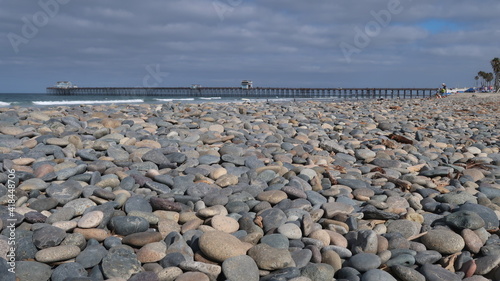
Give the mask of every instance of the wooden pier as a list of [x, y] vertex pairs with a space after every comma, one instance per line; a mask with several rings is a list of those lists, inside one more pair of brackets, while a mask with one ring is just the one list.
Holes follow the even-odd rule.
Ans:
[[185, 87], [142, 88], [136, 87], [73, 87], [69, 88], [55, 87], [48, 87], [46, 93], [56, 95], [97, 95], [120, 96], [146, 96], [199, 98], [204, 97], [239, 98], [324, 98], [351, 99], [391, 99], [398, 98], [402, 99], [413, 98], [424, 98], [434, 96], [437, 90], [436, 88], [289, 88], [259, 87], [247, 89], [243, 89], [240, 87], [201, 87], [197, 88]]

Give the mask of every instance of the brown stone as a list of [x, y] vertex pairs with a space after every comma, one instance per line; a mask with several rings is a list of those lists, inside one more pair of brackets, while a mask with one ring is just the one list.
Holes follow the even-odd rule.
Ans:
[[72, 232], [82, 234], [85, 238], [87, 240], [91, 239], [95, 239], [100, 242], [104, 241], [106, 238], [111, 236], [111, 234], [107, 231], [103, 229], [85, 229], [77, 228]]
[[162, 237], [161, 233], [157, 232], [140, 232], [138, 233], [134, 233], [126, 236], [122, 239], [122, 243], [125, 244], [138, 247], [141, 247], [147, 244], [161, 241]]
[[52, 165], [48, 164], [44, 164], [40, 166], [34, 171], [34, 173], [37, 178], [40, 178], [52, 172], [54, 172], [54, 169]]
[[473, 253], [477, 254], [480, 250], [483, 245], [483, 243], [479, 236], [472, 230], [470, 229], [463, 229], [461, 233], [463, 239], [464, 239], [466, 247]]
[[181, 226], [175, 221], [167, 219], [161, 219], [158, 223], [158, 230], [161, 234], [164, 239], [170, 232], [180, 232], [181, 230]]
[[176, 278], [175, 281], [210, 281], [209, 277], [205, 274], [200, 272], [186, 272]]
[[226, 259], [232, 257], [246, 254], [248, 248], [248, 244], [242, 242], [232, 235], [219, 231], [211, 231], [203, 234], [199, 239], [199, 245], [201, 250], [206, 257], [210, 259], [215, 261], [222, 262]]
[[239, 222], [234, 219], [227, 216], [217, 215], [211, 218], [211, 225], [214, 229], [228, 233], [232, 233], [238, 231], [239, 227]]
[[166, 250], [167, 248], [165, 243], [163, 242], [156, 242], [148, 244], [147, 244], [142, 247], [137, 253], [137, 259], [142, 263], [148, 263], [160, 261], [162, 259], [166, 256]]
[[257, 199], [261, 201], [266, 201], [272, 204], [276, 204], [282, 201], [283, 200], [287, 199], [287, 195], [284, 191], [278, 190], [272, 190], [268, 191], [264, 191], [257, 195]]
[[157, 210], [176, 211], [178, 212], [182, 210], [182, 206], [181, 203], [171, 201], [171, 200], [163, 198], [155, 197], [150, 198], [150, 203], [153, 208], [153, 209]]

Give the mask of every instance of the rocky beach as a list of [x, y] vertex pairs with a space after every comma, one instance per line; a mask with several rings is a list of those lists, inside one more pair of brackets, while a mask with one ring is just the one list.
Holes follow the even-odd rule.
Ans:
[[263, 103], [179, 103], [124, 105], [84, 105], [31, 108], [10, 107], [0, 108], [0, 280], [67, 281], [100, 280], [169, 281], [271, 281], [392, 280], [411, 281], [500, 280], [500, 113], [500, 95], [457, 94], [443, 99], [383, 100], [331, 102], [315, 101]]

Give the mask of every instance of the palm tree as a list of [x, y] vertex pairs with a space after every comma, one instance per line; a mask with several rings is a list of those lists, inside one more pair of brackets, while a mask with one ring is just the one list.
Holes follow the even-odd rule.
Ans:
[[474, 78], [476, 82], [475, 83], [475, 87], [479, 86], [478, 85], [479, 76], [475, 76], [475, 78]]
[[491, 63], [495, 77], [494, 88], [495, 86], [495, 91], [498, 91], [500, 87], [500, 60], [497, 56], [496, 58], [492, 59]]
[[481, 79], [481, 87], [482, 87], [486, 86], [483, 84], [485, 84], [486, 72], [482, 71], [480, 71], [479, 70], [478, 75]]
[[491, 86], [491, 81], [493, 81], [494, 77], [493, 73], [489, 72], [491, 73], [486, 73], [485, 77], [485, 81], [486, 81], [488, 87]]

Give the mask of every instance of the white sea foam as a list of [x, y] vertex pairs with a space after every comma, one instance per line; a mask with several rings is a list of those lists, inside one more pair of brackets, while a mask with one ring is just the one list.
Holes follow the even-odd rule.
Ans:
[[142, 103], [145, 101], [142, 99], [130, 99], [128, 100], [88, 100], [62, 101], [33, 101], [32, 103], [36, 105], [66, 105], [85, 104], [104, 104], [125, 103]]
[[4, 102], [0, 101], [0, 106], [8, 106], [12, 104], [8, 102]]
[[222, 98], [220, 97], [200, 97], [200, 99], [207, 100], [217, 100]]
[[175, 98], [169, 99], [159, 99], [157, 98], [154, 100], [166, 102], [175, 101], [191, 101], [195, 99], [193, 98], [181, 98], [173, 99]]

